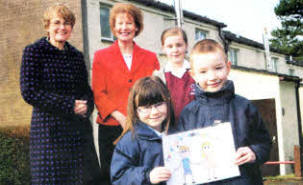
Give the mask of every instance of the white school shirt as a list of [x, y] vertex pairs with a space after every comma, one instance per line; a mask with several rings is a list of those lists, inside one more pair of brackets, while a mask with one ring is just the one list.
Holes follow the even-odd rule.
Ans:
[[171, 74], [179, 78], [182, 78], [183, 76], [190, 67], [190, 65], [188, 61], [186, 60], [185, 59], [181, 68], [177, 70], [173, 70], [173, 69], [172, 65], [168, 62], [165, 67], [164, 70], [164, 72], [171, 72]]

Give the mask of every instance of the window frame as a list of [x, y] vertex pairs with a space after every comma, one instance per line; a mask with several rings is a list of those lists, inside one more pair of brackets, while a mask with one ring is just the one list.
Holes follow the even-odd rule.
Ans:
[[289, 68], [288, 71], [290, 76], [295, 76], [295, 69]]
[[[110, 14], [110, 10], [112, 7], [112, 6], [107, 4], [101, 3], [100, 4], [100, 15], [99, 13], [100, 19], [100, 29], [101, 41], [103, 41], [114, 42], [115, 38], [115, 37], [112, 32], [110, 28], [109, 19]], [[107, 9], [108, 13], [107, 17], [108, 17], [105, 23], [103, 24], [102, 23], [102, 9]], [[109, 30], [105, 30], [108, 31], [110, 34], [110, 36], [105, 35], [105, 37], [102, 29], [102, 25], [105, 25], [106, 25]]]
[[277, 74], [278, 70], [278, 66], [279, 58], [275, 57], [271, 57], [271, 63], [273, 72], [276, 72]]
[[230, 47], [228, 50], [228, 59], [231, 63], [232, 65], [237, 66], [238, 64], [238, 57], [239, 49], [237, 48]]
[[[200, 28], [195, 28], [195, 40], [196, 42], [207, 38], [208, 33], [209, 32]], [[203, 33], [204, 36], [205, 34], [204, 38], [197, 38], [197, 33]]]

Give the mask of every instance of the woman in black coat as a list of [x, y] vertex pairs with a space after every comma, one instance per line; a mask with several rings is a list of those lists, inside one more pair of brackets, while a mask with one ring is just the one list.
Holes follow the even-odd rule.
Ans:
[[84, 60], [82, 53], [67, 42], [71, 34], [75, 21], [75, 16], [65, 5], [56, 5], [48, 8], [44, 15], [44, 26], [47, 32], [47, 36], [40, 39], [33, 44], [26, 46], [23, 53], [20, 79], [22, 96], [26, 102], [33, 106], [30, 135], [30, 153], [32, 180], [32, 184], [74, 185], [77, 184], [97, 184], [97, 179], [100, 172], [97, 157], [93, 145], [92, 130], [89, 118], [93, 110], [94, 105], [93, 100], [93, 95], [88, 83], [88, 77]]

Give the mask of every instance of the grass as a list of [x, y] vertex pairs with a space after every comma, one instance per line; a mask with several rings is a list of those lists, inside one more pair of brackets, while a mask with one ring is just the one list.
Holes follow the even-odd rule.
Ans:
[[276, 181], [283, 180], [302, 180], [302, 177], [296, 177], [295, 174], [291, 173], [293, 174], [282, 175], [274, 176], [267, 176], [262, 179], [267, 180], [275, 181], [276, 179]]
[[22, 126], [20, 127], [10, 127], [0, 128], [0, 184], [7, 185], [5, 184], [20, 185], [25, 185], [30, 184], [30, 176], [29, 153], [29, 126]]

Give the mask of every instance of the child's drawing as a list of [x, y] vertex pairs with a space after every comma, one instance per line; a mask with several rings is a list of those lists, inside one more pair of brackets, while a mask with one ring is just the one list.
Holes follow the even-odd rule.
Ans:
[[184, 182], [187, 184], [193, 184], [194, 182], [194, 181], [191, 168], [190, 153], [189, 147], [187, 146], [182, 145], [178, 145], [178, 153], [180, 156], [182, 162], [183, 172]]
[[163, 136], [163, 146], [165, 165], [172, 171], [172, 176], [166, 185], [185, 185], [206, 183], [233, 177], [240, 175], [239, 168], [234, 164], [235, 154], [235, 147], [230, 123], [221, 123], [215, 126], [203, 128], [166, 136]]
[[202, 156], [201, 156], [203, 161], [204, 160], [206, 165], [208, 178], [207, 179], [208, 181], [217, 179], [215, 172], [216, 173], [217, 162], [215, 158], [214, 148], [213, 144], [209, 141], [206, 141], [202, 143], [201, 148]]

